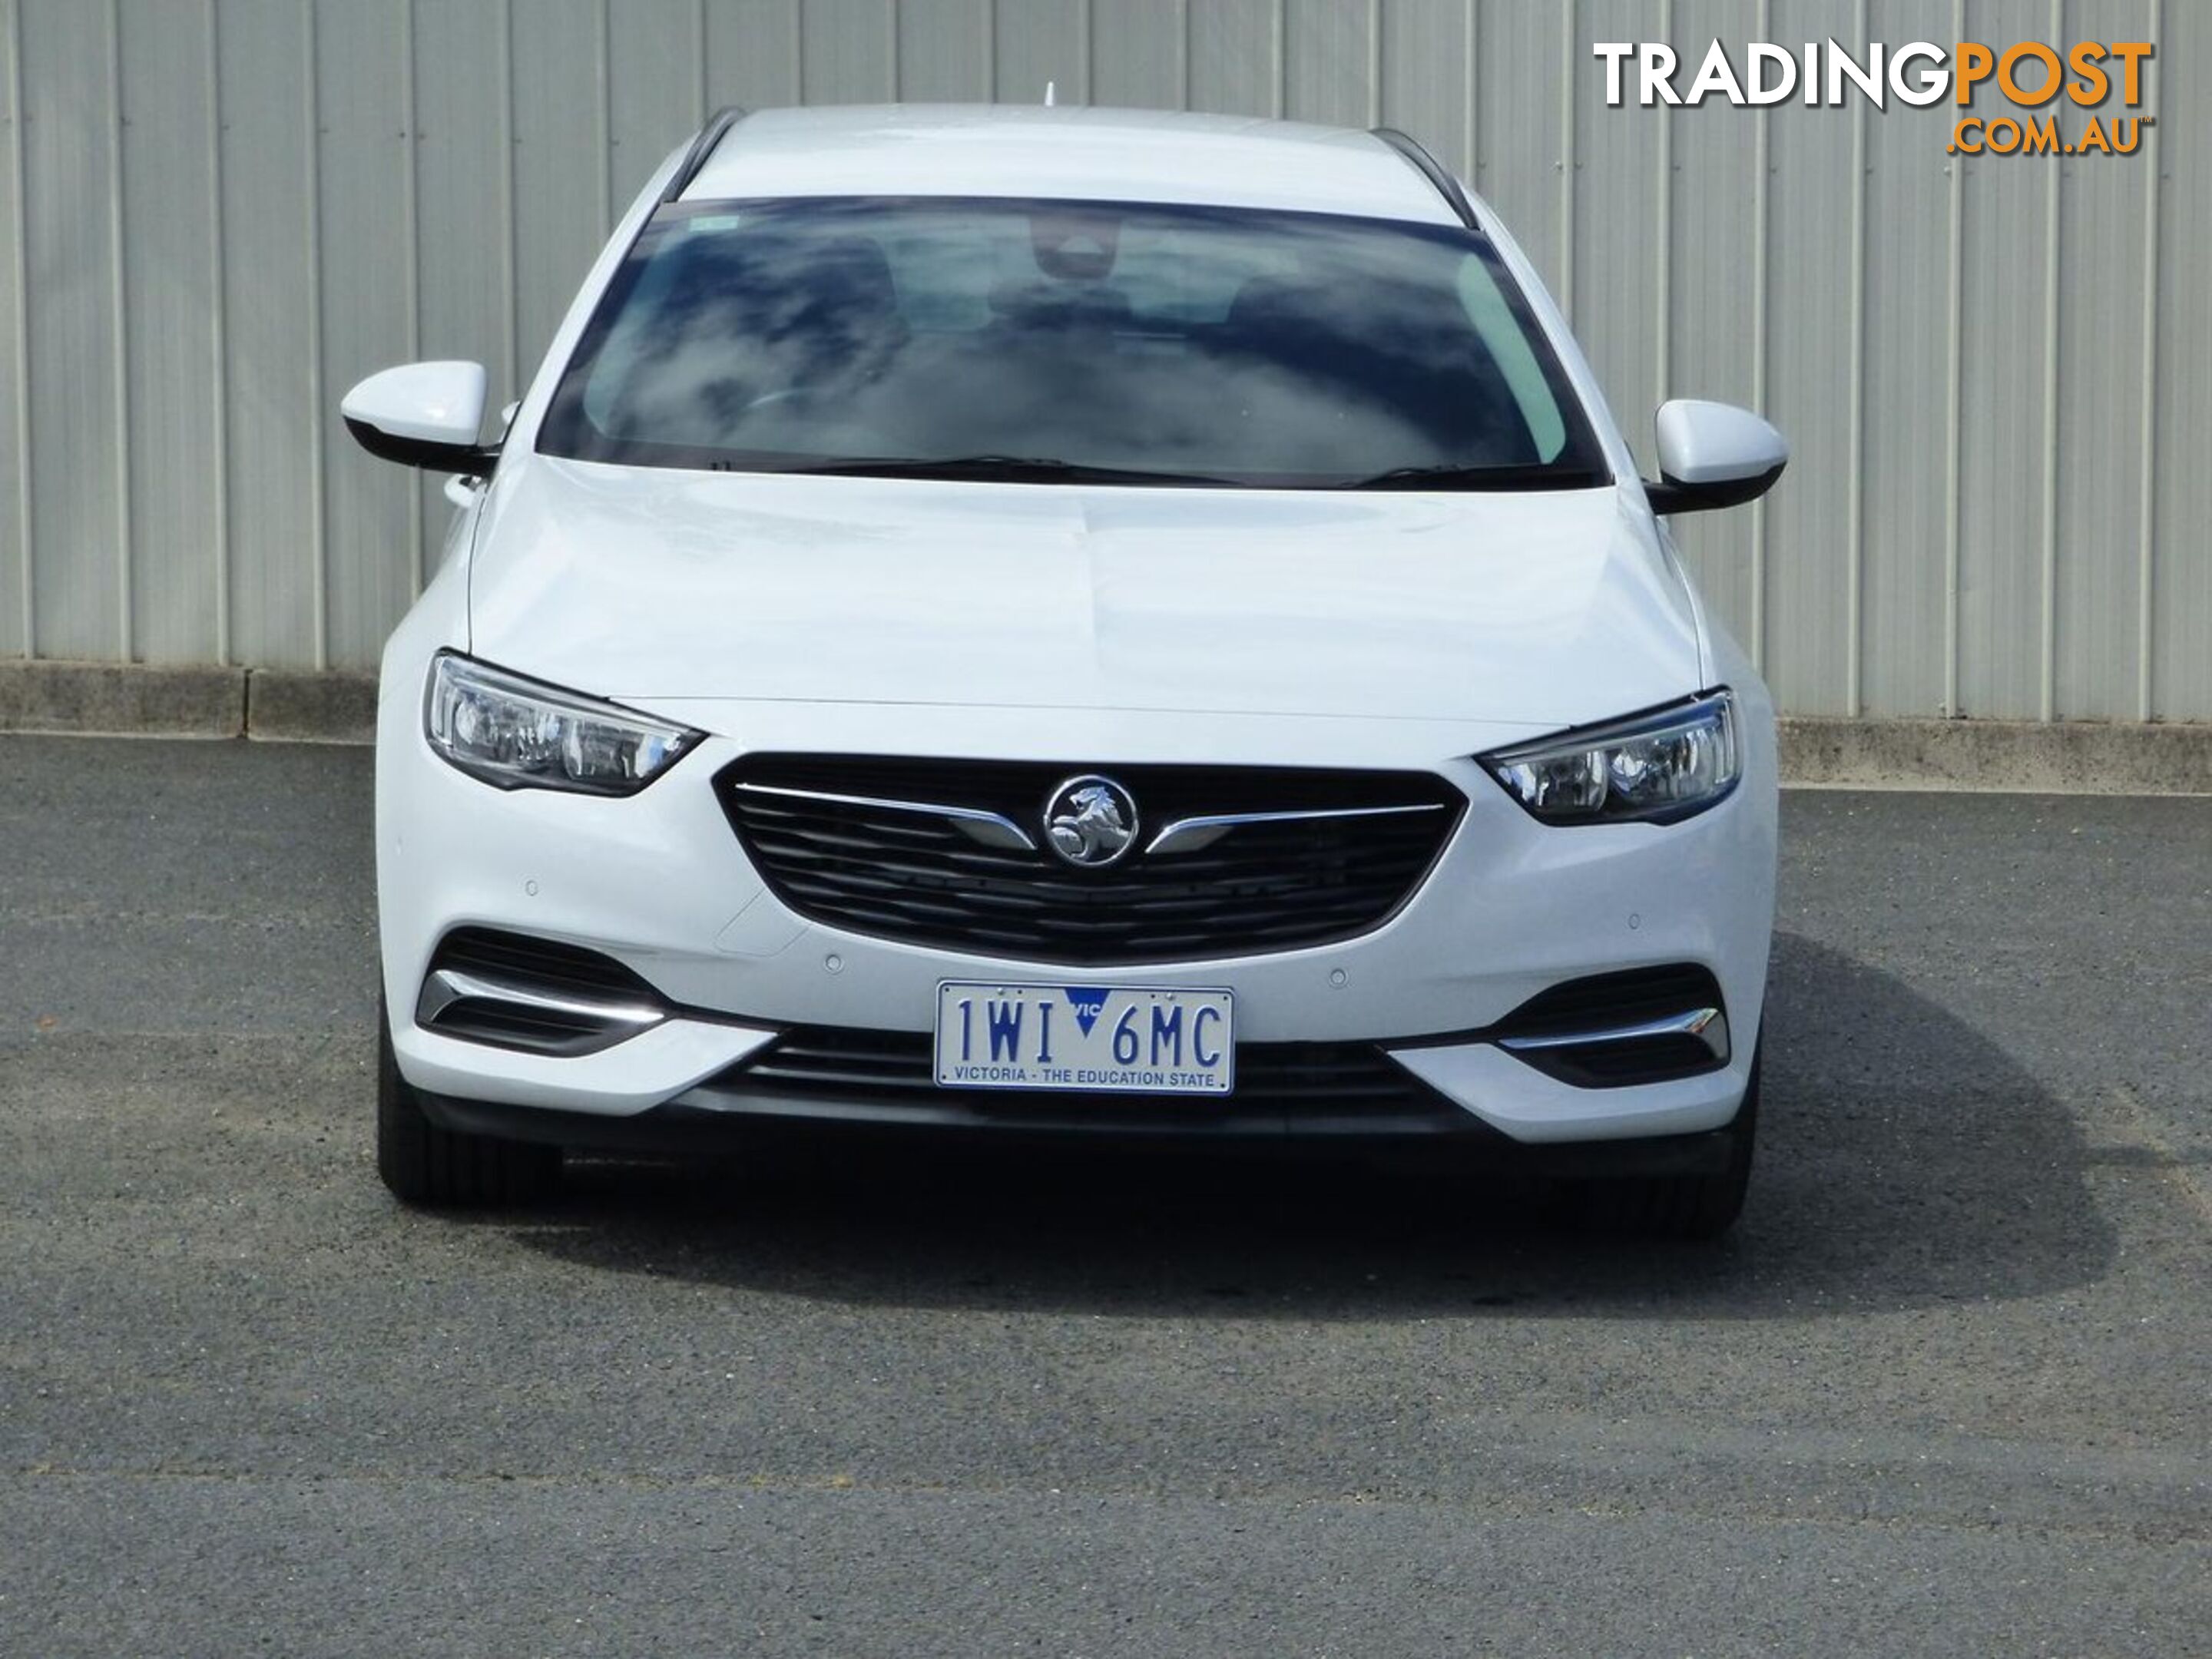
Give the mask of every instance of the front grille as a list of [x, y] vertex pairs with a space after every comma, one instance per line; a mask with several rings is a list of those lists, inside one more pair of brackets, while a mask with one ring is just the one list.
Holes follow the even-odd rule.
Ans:
[[1306, 1120], [1349, 1118], [1376, 1120], [1457, 1115], [1450, 1103], [1370, 1043], [1245, 1043], [1237, 1048], [1234, 1090], [1225, 1097], [938, 1088], [930, 1035], [823, 1027], [792, 1029], [715, 1081], [723, 1088], [762, 1088], [782, 1095], [927, 1105], [953, 1098], [981, 1112], [1071, 1114], [1168, 1108], [1194, 1121], [1212, 1111]]
[[[1164, 766], [1109, 766], [763, 754], [735, 762], [716, 781], [726, 811], [749, 856], [779, 899], [805, 917], [858, 933], [1014, 959], [1082, 964], [1176, 961], [1288, 950], [1351, 938], [1382, 924], [1405, 902], [1437, 860], [1465, 807], [1465, 798], [1437, 774]], [[1043, 846], [1042, 809], [1056, 786], [1092, 769], [1108, 771], [1138, 802], [1139, 832], [1131, 853], [1112, 866], [1091, 871], [1066, 865]], [[1194, 818], [1285, 812], [1375, 814], [1246, 823], [1188, 850], [1150, 852], [1150, 842], [1167, 824]], [[915, 804], [998, 816], [1036, 845], [1011, 845]]]

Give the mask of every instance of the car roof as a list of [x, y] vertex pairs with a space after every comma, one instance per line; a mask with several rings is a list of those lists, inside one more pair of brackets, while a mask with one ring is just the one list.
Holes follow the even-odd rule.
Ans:
[[1194, 204], [1342, 214], [1428, 223], [1457, 224], [1455, 212], [1429, 178], [1390, 144], [1367, 131], [1235, 116], [1069, 106], [984, 105], [888, 105], [872, 106], [782, 108], [757, 112], [736, 123], [715, 146], [682, 193], [684, 200], [836, 196], [972, 196]]

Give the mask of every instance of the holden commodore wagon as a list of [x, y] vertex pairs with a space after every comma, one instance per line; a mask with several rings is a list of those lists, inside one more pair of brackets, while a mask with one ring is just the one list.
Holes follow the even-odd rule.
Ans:
[[724, 113], [660, 167], [600, 255], [519, 405], [487, 441], [483, 369], [446, 362], [391, 368], [352, 389], [343, 413], [374, 454], [447, 473], [457, 510], [441, 565], [384, 654], [375, 774], [382, 982], [378, 1153], [392, 1191], [425, 1205], [520, 1201], [557, 1176], [565, 1148], [703, 1152], [773, 1127], [1291, 1142], [1534, 1170], [1636, 1228], [1710, 1236], [1740, 1212], [1755, 1135], [1778, 823], [1772, 712], [1759, 677], [1702, 602], [1668, 536], [1668, 515], [1749, 501], [1781, 473], [1783, 440], [1747, 411], [1680, 400], [1656, 411], [1656, 479], [1643, 478], [1554, 303], [1498, 217], [1407, 136], [1244, 119], [1062, 108], [881, 107]]

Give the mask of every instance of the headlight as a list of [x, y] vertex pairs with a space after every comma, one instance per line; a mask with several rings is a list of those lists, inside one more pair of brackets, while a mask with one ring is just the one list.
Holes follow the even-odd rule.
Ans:
[[1741, 774], [1741, 761], [1734, 696], [1724, 688], [1669, 708], [1504, 750], [1480, 757], [1482, 763], [1532, 815], [1547, 823], [1561, 824], [1626, 821], [1673, 822], [1717, 805], [1734, 787]]
[[500, 788], [538, 787], [604, 795], [631, 795], [647, 786], [702, 738], [698, 732], [514, 675], [455, 654], [441, 653], [434, 660], [425, 705], [425, 732], [433, 749], [458, 769]]

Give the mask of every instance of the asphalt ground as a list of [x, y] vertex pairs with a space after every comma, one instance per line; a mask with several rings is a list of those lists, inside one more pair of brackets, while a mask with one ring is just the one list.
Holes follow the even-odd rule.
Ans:
[[1788, 796], [1760, 1160], [1745, 1220], [1721, 1246], [1656, 1248], [1556, 1230], [1517, 1196], [1431, 1178], [1241, 1163], [790, 1152], [689, 1171], [595, 1163], [545, 1212], [459, 1220], [400, 1210], [371, 1169], [373, 939], [368, 752], [227, 743], [0, 738], [0, 1654], [2195, 1654], [2212, 1646], [2212, 799], [1797, 792]]

